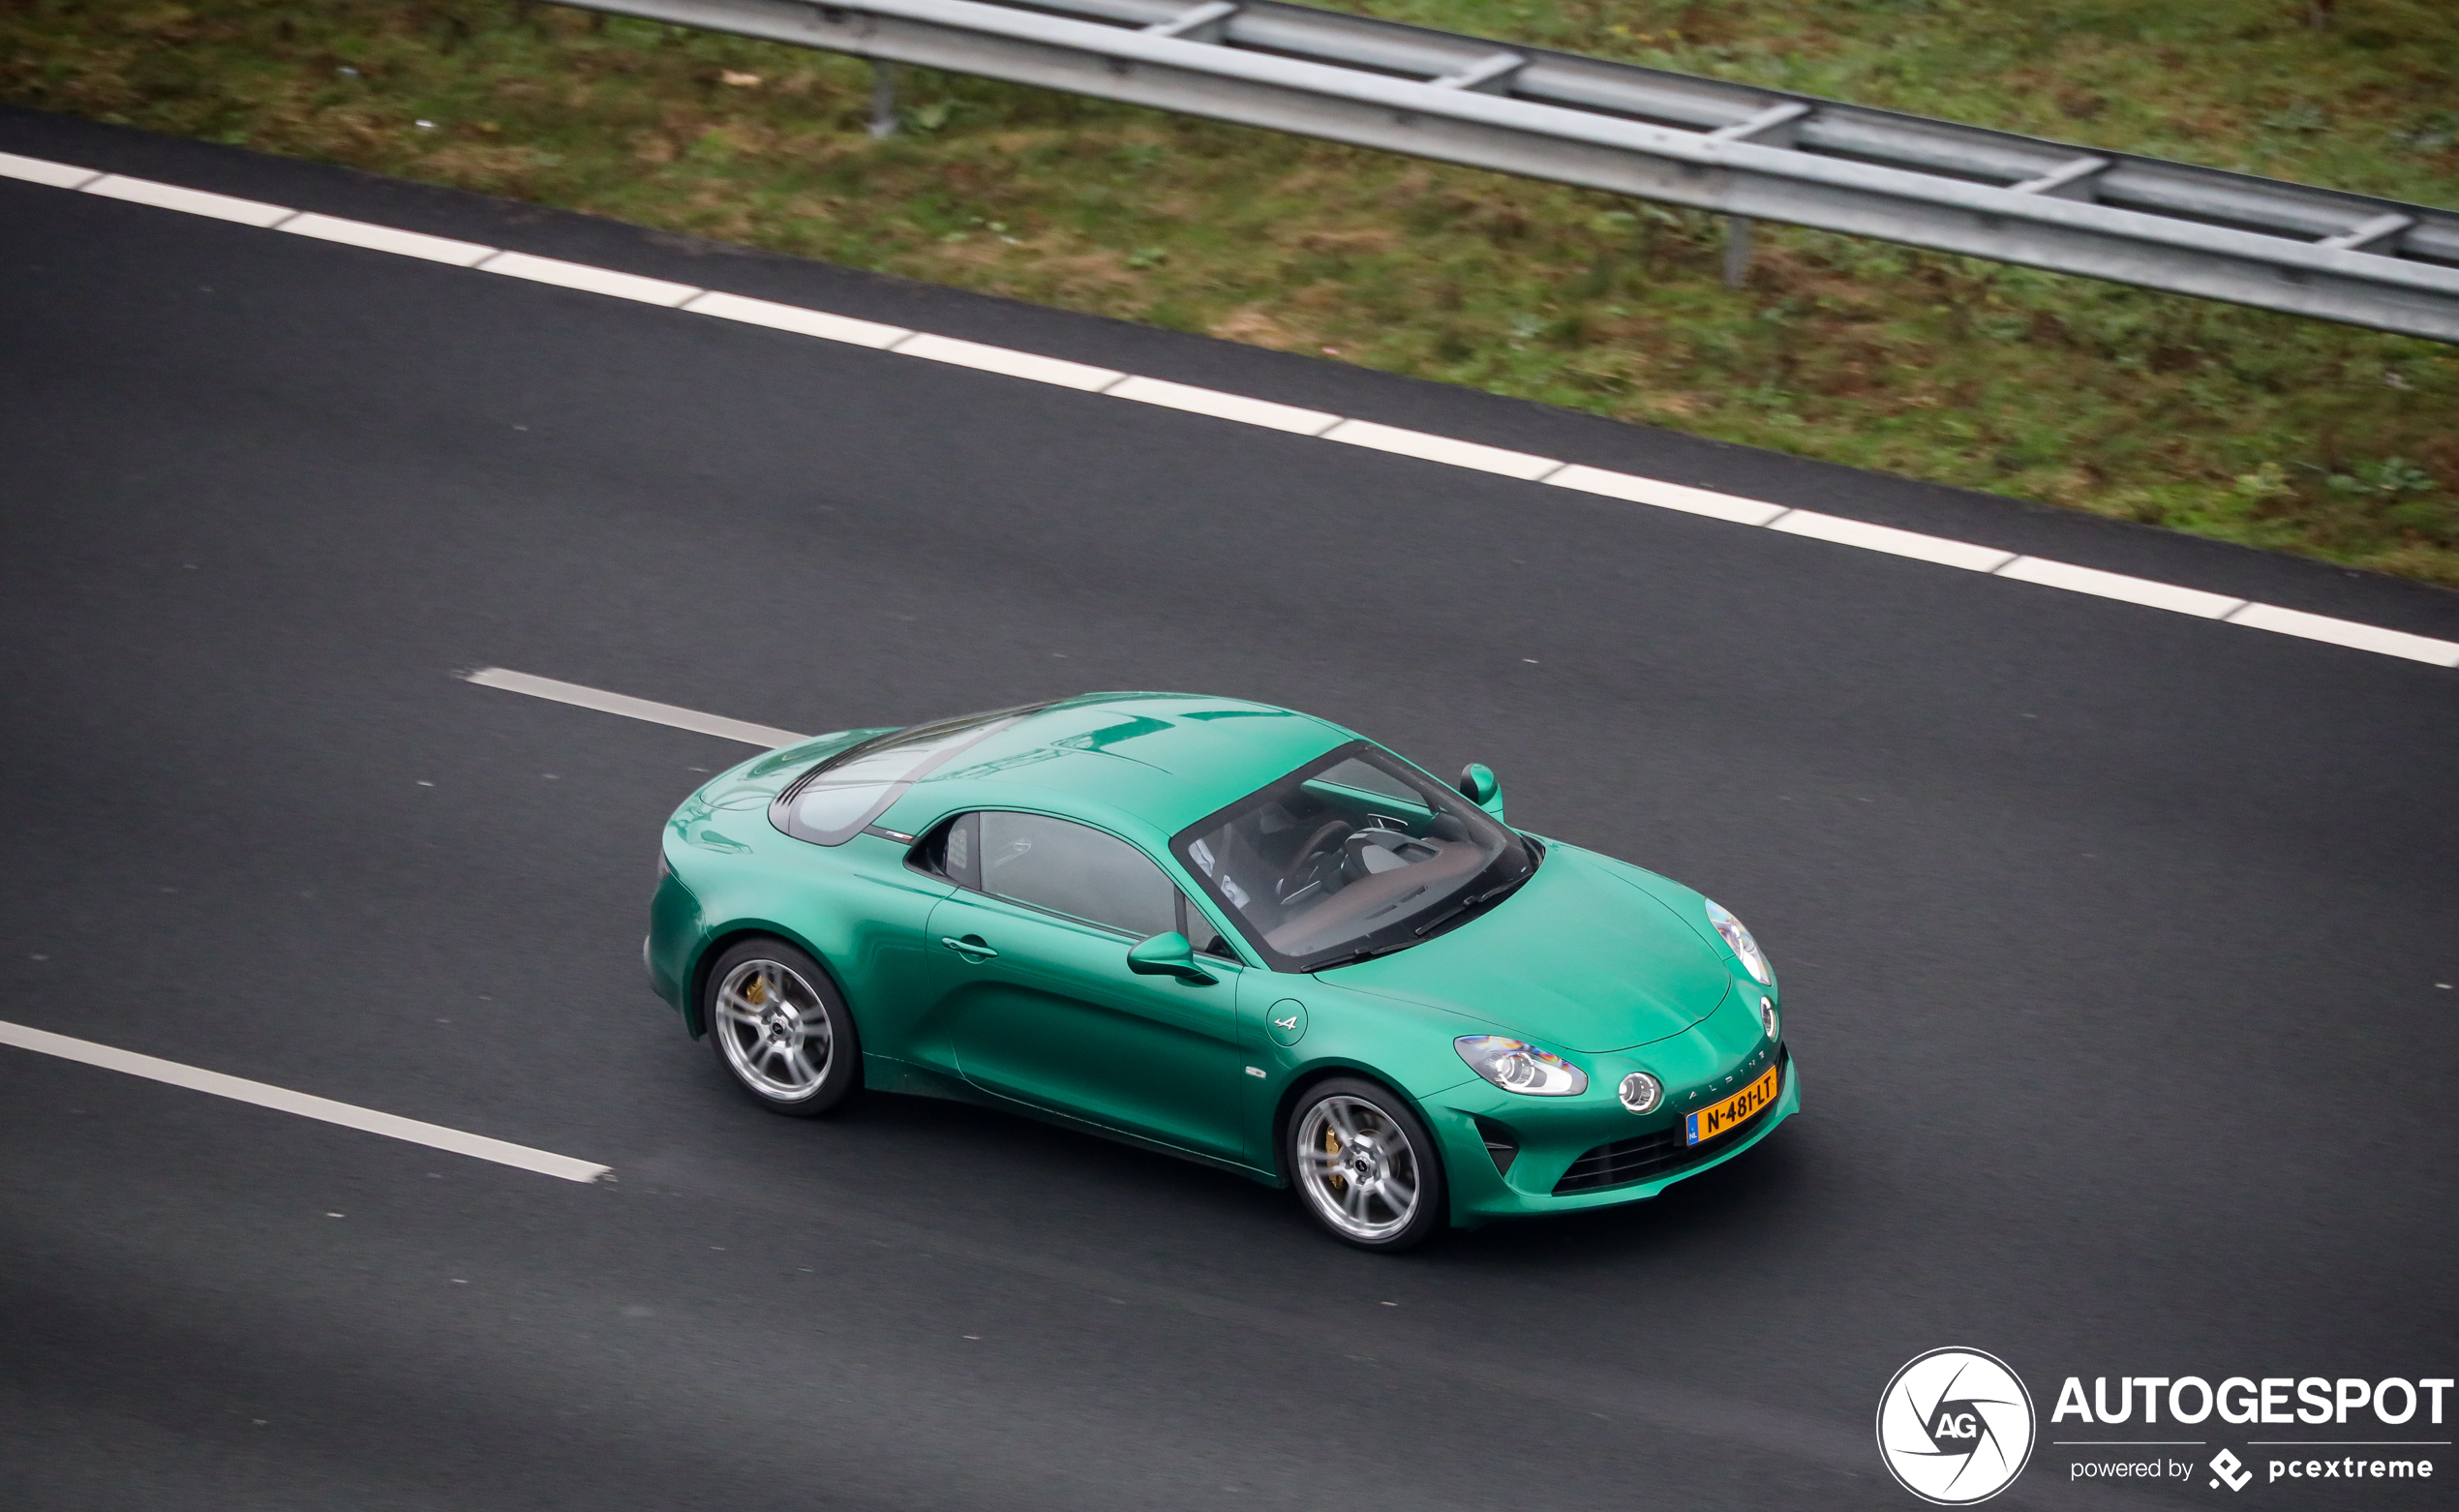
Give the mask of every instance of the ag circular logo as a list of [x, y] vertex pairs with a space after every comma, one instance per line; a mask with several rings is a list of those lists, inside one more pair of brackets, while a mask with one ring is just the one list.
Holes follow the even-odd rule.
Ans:
[[1915, 1496], [1935, 1504], [1960, 1506], [1986, 1501], [2018, 1478], [2034, 1449], [2036, 1418], [2028, 1391], [2011, 1369], [1992, 1355], [1973, 1349], [1942, 1348], [1920, 1355], [1897, 1371], [1882, 1394], [1875, 1430], [1882, 1457], [1897, 1480]]

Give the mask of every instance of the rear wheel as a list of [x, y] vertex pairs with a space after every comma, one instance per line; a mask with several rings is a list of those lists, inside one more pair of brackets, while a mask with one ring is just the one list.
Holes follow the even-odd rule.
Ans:
[[1447, 1196], [1440, 1156], [1432, 1136], [1406, 1100], [1376, 1083], [1345, 1076], [1314, 1086], [1295, 1110], [1289, 1127], [1288, 1168], [1310, 1214], [1337, 1239], [1362, 1249], [1394, 1253], [1423, 1243], [1447, 1222]]
[[852, 1021], [828, 976], [806, 953], [776, 939], [744, 940], [725, 951], [708, 971], [701, 1008], [703, 1020], [720, 1061], [736, 1084], [763, 1107], [792, 1116], [816, 1116], [836, 1107], [858, 1086], [860, 1054]]

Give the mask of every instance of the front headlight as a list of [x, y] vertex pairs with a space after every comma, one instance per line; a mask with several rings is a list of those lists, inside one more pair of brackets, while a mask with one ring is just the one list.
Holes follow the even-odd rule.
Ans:
[[1484, 1078], [1504, 1090], [1533, 1096], [1561, 1097], [1578, 1095], [1588, 1088], [1586, 1073], [1548, 1051], [1516, 1040], [1491, 1034], [1456, 1038], [1454, 1046], [1463, 1059]]
[[1760, 1005], [1760, 1014], [1766, 1038], [1772, 1041], [1778, 1039], [1780, 1026], [1776, 1010], [1771, 999], [1763, 996]]
[[1716, 931], [1755, 981], [1766, 986], [1773, 983], [1772, 970], [1747, 928], [1728, 910], [1709, 899], [1706, 903], [1707, 916]]

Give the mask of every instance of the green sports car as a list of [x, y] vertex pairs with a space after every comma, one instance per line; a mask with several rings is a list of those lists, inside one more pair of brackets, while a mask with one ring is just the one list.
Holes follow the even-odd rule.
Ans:
[[1354, 733], [1287, 709], [1185, 694], [1110, 692], [896, 729], [845, 731], [776, 749], [711, 780], [670, 818], [644, 955], [651, 982], [750, 1098], [781, 1114], [825, 1114], [860, 1087], [947, 1097], [1015, 1109], [1298, 1189], [1307, 1211], [1338, 1240], [1376, 1251], [1407, 1249], [1446, 1225], [1636, 1201], [1748, 1149], [1799, 1106], [1772, 967], [1739, 919], [1691, 890], [1625, 862], [1509, 829], [1493, 773], [1473, 764], [1449, 785]]

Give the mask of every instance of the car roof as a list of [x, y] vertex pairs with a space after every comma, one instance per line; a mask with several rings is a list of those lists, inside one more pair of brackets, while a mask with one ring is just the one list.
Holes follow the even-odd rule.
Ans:
[[1352, 733], [1305, 713], [1237, 699], [1167, 692], [1091, 693], [1047, 705], [963, 750], [911, 788], [880, 821], [912, 830], [966, 808], [1011, 806], [1059, 810], [1097, 820], [1113, 819], [1166, 837], [1355, 737]]

